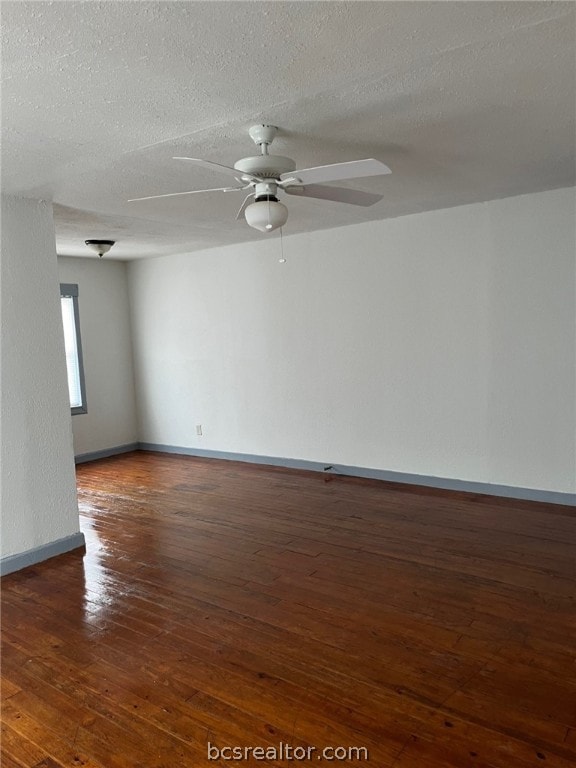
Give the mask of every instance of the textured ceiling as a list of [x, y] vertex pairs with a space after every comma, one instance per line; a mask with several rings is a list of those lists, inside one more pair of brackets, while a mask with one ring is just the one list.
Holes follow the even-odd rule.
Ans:
[[4, 2], [2, 2], [2, 183], [4, 192], [55, 201], [58, 252], [67, 255], [88, 255], [83, 239], [100, 237], [118, 240], [108, 258], [131, 258], [186, 251], [267, 237], [234, 220], [243, 195], [218, 193], [128, 204], [128, 198], [222, 185], [223, 177], [171, 159], [173, 155], [195, 156], [230, 165], [256, 150], [246, 131], [252, 123], [268, 122], [281, 128], [272, 151], [293, 157], [299, 168], [375, 156], [390, 166], [394, 175], [347, 183], [352, 187], [384, 193], [384, 200], [369, 209], [328, 202], [286, 198], [290, 213], [285, 235], [575, 184], [575, 94], [576, 90], [575, 6], [573, 2], [269, 2]]

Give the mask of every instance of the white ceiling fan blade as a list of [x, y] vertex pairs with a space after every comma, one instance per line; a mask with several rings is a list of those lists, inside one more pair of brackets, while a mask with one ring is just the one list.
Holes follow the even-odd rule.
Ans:
[[133, 202], [145, 200], [155, 199], [179, 196], [195, 194], [207, 192], [213, 192], [220, 191], [224, 192], [235, 191], [240, 191], [246, 188], [244, 187], [226, 187], [222, 188], [216, 188], [196, 190], [158, 195], [149, 196], [127, 200], [127, 202]]
[[391, 170], [386, 165], [375, 159], [365, 159], [361, 160], [339, 163], [311, 168], [297, 170], [284, 174], [280, 177], [282, 181], [294, 178], [304, 184], [315, 183], [320, 183], [365, 177], [390, 174]]
[[194, 163], [198, 165], [203, 166], [214, 171], [230, 175], [237, 179], [244, 178], [249, 178], [253, 181], [258, 181], [259, 179], [251, 174], [243, 172], [237, 169], [202, 159], [185, 157], [173, 157], [174, 160], [181, 160]]
[[306, 185], [304, 186], [291, 186], [284, 189], [287, 194], [298, 196], [330, 200], [360, 206], [370, 206], [380, 201], [383, 197], [383, 195], [344, 188], [319, 185]]
[[242, 204], [236, 216], [236, 220], [240, 220], [242, 218], [251, 198], [255, 197], [255, 193], [249, 193], [251, 194], [247, 195]]

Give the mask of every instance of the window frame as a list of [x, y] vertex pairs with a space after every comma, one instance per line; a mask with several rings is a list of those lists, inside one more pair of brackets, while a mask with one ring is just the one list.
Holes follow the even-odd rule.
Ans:
[[60, 299], [65, 298], [71, 298], [73, 303], [74, 320], [75, 328], [80, 390], [82, 405], [74, 407], [70, 406], [71, 414], [74, 415], [87, 413], [87, 406], [83, 356], [80, 328], [79, 303], [78, 299], [79, 293], [78, 284], [60, 283]]

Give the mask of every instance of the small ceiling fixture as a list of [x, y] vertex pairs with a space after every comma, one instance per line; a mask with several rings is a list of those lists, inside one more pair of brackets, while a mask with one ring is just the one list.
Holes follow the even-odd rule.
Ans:
[[111, 249], [111, 248], [115, 243], [115, 241], [109, 240], [103, 240], [89, 239], [84, 242], [87, 246], [97, 253], [100, 258]]

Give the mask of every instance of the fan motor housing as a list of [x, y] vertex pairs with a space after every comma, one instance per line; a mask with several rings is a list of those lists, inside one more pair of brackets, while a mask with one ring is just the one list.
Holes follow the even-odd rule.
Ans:
[[291, 159], [283, 156], [267, 155], [259, 155], [241, 159], [234, 163], [234, 168], [241, 172], [264, 178], [277, 179], [283, 174], [291, 172], [296, 169], [296, 163]]

